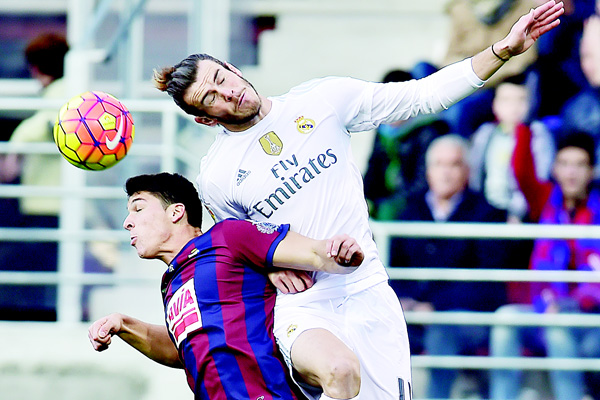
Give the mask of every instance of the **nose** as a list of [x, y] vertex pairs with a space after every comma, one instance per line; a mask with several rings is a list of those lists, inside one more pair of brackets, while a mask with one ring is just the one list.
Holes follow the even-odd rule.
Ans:
[[231, 101], [235, 99], [236, 95], [233, 89], [228, 89], [224, 88], [222, 89], [221, 90], [221, 95], [225, 101]]
[[123, 223], [124, 230], [125, 229], [129, 231], [133, 228], [133, 224], [130, 219], [130, 216], [126, 217]]

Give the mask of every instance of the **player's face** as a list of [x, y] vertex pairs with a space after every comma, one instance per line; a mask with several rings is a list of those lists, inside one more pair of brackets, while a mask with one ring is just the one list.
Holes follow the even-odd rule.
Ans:
[[244, 125], [258, 117], [261, 105], [261, 99], [254, 87], [239, 74], [237, 70], [232, 71], [210, 60], [200, 60], [198, 66], [196, 81], [189, 87], [184, 96], [185, 102], [196, 107], [204, 112], [218, 123], [229, 125]]
[[150, 259], [159, 258], [167, 251], [165, 245], [171, 236], [171, 232], [172, 224], [168, 216], [170, 211], [170, 208], [165, 209], [161, 201], [156, 197], [147, 192], [137, 192], [129, 198], [127, 208], [129, 213], [123, 224], [124, 228], [130, 232], [131, 246], [135, 247], [140, 258], [146, 258]]
[[593, 168], [590, 164], [589, 156], [584, 150], [576, 147], [567, 147], [560, 150], [556, 156], [553, 168], [553, 174], [561, 189], [565, 198], [573, 200], [586, 198], [587, 194], [587, 188], [593, 178]]
[[456, 145], [446, 145], [440, 144], [432, 149], [426, 172], [428, 184], [430, 189], [436, 197], [443, 199], [449, 199], [456, 194], [465, 189], [468, 179], [468, 168], [464, 161], [464, 157], [461, 147]]

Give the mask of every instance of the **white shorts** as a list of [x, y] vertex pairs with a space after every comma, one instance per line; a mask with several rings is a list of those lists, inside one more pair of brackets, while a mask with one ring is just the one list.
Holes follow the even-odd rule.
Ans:
[[[274, 331], [279, 347], [291, 370], [291, 349], [296, 338], [303, 332], [310, 329], [321, 328], [328, 330], [345, 343], [357, 356], [360, 362], [361, 378], [360, 398], [366, 400], [410, 400], [412, 396], [410, 354], [406, 323], [399, 301], [395, 293], [388, 284], [384, 282], [347, 297], [324, 299], [300, 305], [276, 307]], [[305, 393], [310, 398], [319, 398], [313, 394]]]

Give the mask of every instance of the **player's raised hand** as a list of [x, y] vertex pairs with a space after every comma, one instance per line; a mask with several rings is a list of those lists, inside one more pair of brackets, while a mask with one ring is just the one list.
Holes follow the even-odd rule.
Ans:
[[101, 318], [93, 323], [88, 330], [88, 336], [93, 348], [97, 351], [103, 351], [107, 349], [111, 343], [112, 335], [116, 333], [121, 329], [122, 321], [120, 314], [115, 313]]
[[337, 235], [327, 240], [327, 254], [334, 259], [336, 263], [348, 269], [349, 270], [344, 272], [352, 272], [360, 265], [364, 259], [364, 254], [355, 239], [345, 234]]
[[494, 48], [497, 52], [504, 51], [510, 56], [515, 56], [524, 52], [530, 48], [540, 36], [559, 25], [560, 22], [558, 18], [564, 13], [564, 6], [562, 2], [557, 3], [553, 0], [551, 0], [531, 10], [528, 14], [523, 16], [514, 24], [506, 38], [497, 43]]

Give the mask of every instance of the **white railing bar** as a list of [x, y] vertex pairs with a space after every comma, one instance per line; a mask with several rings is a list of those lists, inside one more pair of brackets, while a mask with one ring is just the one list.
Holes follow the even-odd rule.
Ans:
[[[485, 232], [497, 231], [499, 238], [510, 239], [517, 239], [543, 237], [558, 239], [566, 238], [570, 239], [575, 238], [600, 239], [600, 226], [562, 225], [550, 225], [524, 224], [516, 225], [487, 223], [475, 224], [466, 224], [476, 233], [456, 232], [452, 231], [455, 225], [458, 230], [462, 224], [444, 224], [444, 229], [435, 223], [426, 223], [430, 226], [421, 226], [426, 231], [431, 231], [427, 234], [432, 237], [454, 237], [459, 238], [475, 236], [483, 232], [483, 236], [490, 234]], [[86, 197], [115, 198], [118, 192], [125, 199], [122, 187], [86, 187], [82, 189], [61, 189], [54, 187], [40, 187], [43, 193], [39, 192], [33, 187], [18, 185], [0, 185], [0, 197], [21, 197], [16, 193], [18, 188], [24, 188], [31, 194], [48, 196], [50, 192], [56, 196], [63, 192], [67, 195], [79, 195]], [[7, 191], [11, 192], [10, 196], [3, 194], [3, 186], [7, 187]], [[94, 196], [86, 194], [88, 190], [95, 192]], [[458, 269], [444, 269], [453, 273]], [[470, 269], [468, 273], [476, 273], [474, 269]], [[400, 226], [397, 230], [404, 230]], [[405, 223], [397, 223], [402, 226]], [[437, 226], [437, 232], [433, 231]], [[103, 194], [103, 190], [108, 191]], [[408, 268], [401, 268], [407, 270]]]
[[559, 326], [566, 327], [570, 326], [591, 327], [600, 327], [600, 315], [596, 314], [570, 313], [543, 314], [534, 312], [528, 313], [510, 313], [486, 312], [464, 311], [460, 312], [454, 311], [419, 312], [413, 311], [405, 311], [405, 316], [407, 323], [421, 325], [492, 325], [515, 326]]
[[18, 198], [29, 197], [55, 197], [76, 196], [84, 198], [107, 199], [117, 199], [126, 200], [126, 195], [122, 187], [112, 186], [98, 186], [72, 187], [64, 188], [61, 186], [43, 186], [27, 185], [5, 184], [0, 186], [0, 197]]
[[[0, 228], [0, 241], [28, 242], [35, 241], [51, 242], [63, 240], [65, 238], [71, 240], [78, 240], [83, 242], [94, 241], [106, 241], [126, 243], [129, 241], [129, 235], [123, 230], [95, 230], [63, 231], [59, 229], [45, 228], [28, 229], [24, 228]], [[466, 279], [455, 279], [458, 280], [479, 281], [483, 282], [487, 281], [536, 282], [599, 282], [598, 274], [584, 271], [541, 271], [519, 270], [478, 270], [479, 276]], [[443, 269], [431, 269], [432, 271], [413, 269], [401, 277], [407, 280], [453, 280], [449, 273], [445, 278], [439, 278], [434, 271], [447, 272]], [[419, 272], [428, 272], [423, 275]], [[414, 276], [410, 272], [415, 272]]]
[[[9, 111], [23, 111], [54, 110], [58, 111], [68, 99], [45, 99], [37, 97], [0, 97], [0, 110]], [[177, 111], [185, 115], [182, 111], [180, 111], [170, 99], [132, 99], [118, 98], [127, 108], [130, 112], [149, 113], [162, 113], [169, 110]]]
[[563, 270], [559, 271], [541, 270], [509, 269], [482, 269], [448, 268], [425, 268], [403, 267], [392, 267], [387, 269], [388, 274], [392, 279], [401, 280], [424, 280], [447, 281], [471, 281], [494, 282], [600, 282], [600, 271], [585, 271]]
[[[22, 143], [0, 142], [0, 154], [8, 154], [12, 153], [23, 154], [49, 154], [54, 155], [59, 154], [56, 146], [53, 142], [39, 143]], [[134, 143], [129, 150], [128, 155], [139, 156], [162, 156], [164, 152], [164, 148], [162, 144], [138, 144], [134, 142]], [[96, 171], [89, 171], [92, 173]]]
[[129, 239], [129, 234], [123, 229], [119, 230], [101, 229], [66, 230], [50, 228], [0, 228], [0, 241], [20, 241], [24, 242], [37, 241], [51, 242], [64, 240], [81, 241], [112, 241], [127, 242]]
[[126, 285], [149, 284], [154, 284], [158, 287], [161, 283], [159, 278], [140, 275], [126, 275], [110, 273], [91, 273], [69, 274], [63, 274], [56, 272], [32, 272], [10, 271], [0, 271], [0, 284], [23, 285], [49, 285], [53, 284], [102, 285]]
[[413, 237], [460, 238], [503, 239], [568, 238], [587, 238], [600, 239], [600, 226], [588, 225], [528, 224], [488, 223], [449, 223], [427, 222], [383, 222], [371, 220], [370, 225], [374, 234], [378, 237], [383, 236]]
[[55, 143], [51, 142], [32, 142], [22, 143], [0, 142], [0, 154], [8, 154], [12, 153], [23, 154], [59, 154]]
[[412, 367], [421, 368], [468, 369], [501, 369], [524, 370], [567, 370], [600, 371], [600, 359], [582, 358], [560, 358], [538, 357], [514, 357], [470, 356], [443, 356], [415, 355], [411, 357]]

